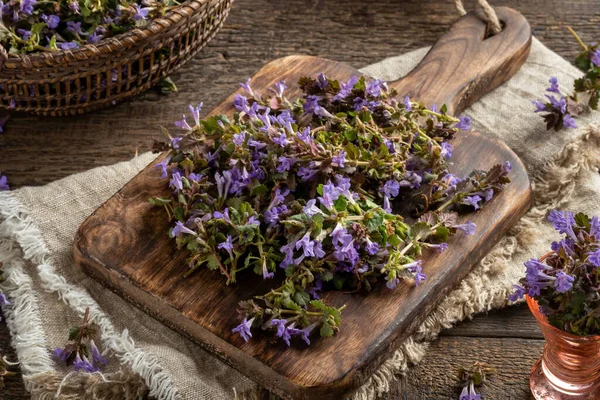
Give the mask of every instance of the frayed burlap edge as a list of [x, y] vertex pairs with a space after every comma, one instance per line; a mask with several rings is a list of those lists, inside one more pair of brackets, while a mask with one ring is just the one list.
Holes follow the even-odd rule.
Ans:
[[[449, 328], [455, 323], [471, 317], [477, 313], [484, 312], [509, 305], [508, 296], [511, 291], [511, 285], [499, 286], [492, 283], [493, 277], [505, 271], [516, 255], [527, 251], [530, 245], [534, 244], [536, 226], [544, 222], [550, 210], [562, 207], [571, 199], [577, 184], [582, 175], [591, 171], [597, 171], [600, 160], [600, 128], [590, 125], [584, 134], [565, 146], [561, 152], [548, 162], [537, 172], [530, 172], [534, 196], [532, 208], [521, 219], [480, 262], [459, 285], [456, 289], [449, 294], [438, 307], [422, 324], [414, 334], [405, 341], [399, 349], [394, 352], [353, 396], [353, 400], [372, 400], [388, 392], [397, 375], [404, 375], [410, 366], [420, 362], [427, 350], [430, 341], [436, 338], [441, 330]], [[254, 400], [264, 395], [264, 389], [241, 393], [237, 398], [241, 400]]]
[[25, 385], [31, 394], [33, 400], [78, 400], [82, 399], [97, 400], [135, 400], [143, 398], [148, 394], [148, 389], [139, 375], [126, 368], [113, 373], [102, 374], [98, 372], [93, 374], [73, 372], [66, 375], [58, 372], [48, 372], [24, 378]]

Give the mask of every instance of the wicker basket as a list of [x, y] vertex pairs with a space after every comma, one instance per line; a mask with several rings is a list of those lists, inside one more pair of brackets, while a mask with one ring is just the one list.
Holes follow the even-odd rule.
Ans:
[[154, 20], [142, 29], [137, 29], [103, 40], [95, 45], [86, 45], [78, 49], [25, 55], [8, 54], [0, 45], [0, 95], [0, 108], [51, 116], [72, 115], [80, 114], [112, 105], [131, 97], [153, 86], [161, 79], [173, 73], [205, 46], [221, 27], [228, 14], [233, 0], [189, 0], [161, 18]]

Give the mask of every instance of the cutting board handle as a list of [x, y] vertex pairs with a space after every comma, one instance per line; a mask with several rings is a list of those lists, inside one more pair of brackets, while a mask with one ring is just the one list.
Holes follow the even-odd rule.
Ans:
[[435, 44], [420, 63], [405, 78], [389, 83], [390, 87], [396, 88], [402, 97], [407, 96], [417, 101], [422, 101], [426, 106], [446, 104], [450, 114], [458, 114], [485, 95], [512, 77], [526, 60], [531, 46], [531, 30], [528, 22], [522, 14], [510, 8], [498, 6], [495, 10], [503, 26], [503, 30], [495, 35], [486, 37], [486, 24], [476, 12], [471, 12], [458, 19], [450, 28]]

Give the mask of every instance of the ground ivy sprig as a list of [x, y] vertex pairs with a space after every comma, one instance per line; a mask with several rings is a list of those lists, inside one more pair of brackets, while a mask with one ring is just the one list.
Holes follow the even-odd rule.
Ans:
[[67, 364], [73, 366], [74, 371], [81, 371], [91, 373], [99, 371], [108, 364], [108, 360], [103, 356], [93, 340], [96, 335], [97, 327], [89, 322], [89, 308], [86, 308], [84, 316], [81, 324], [70, 328], [67, 345], [63, 348], [56, 348], [54, 351], [54, 356], [61, 361]]
[[475, 362], [469, 367], [461, 367], [458, 371], [458, 378], [463, 388], [459, 397], [459, 400], [481, 400], [481, 395], [475, 392], [475, 388], [484, 384], [490, 376], [494, 373], [494, 369], [486, 363], [479, 362]]
[[155, 151], [167, 151], [156, 168], [172, 191], [169, 197], [149, 199], [152, 203], [163, 208], [172, 225], [169, 233], [178, 247], [189, 253], [186, 276], [203, 267], [220, 272], [227, 284], [243, 283], [249, 270], [274, 284], [270, 291], [241, 303], [239, 310], [241, 322], [232, 332], [249, 341], [255, 329], [271, 331], [289, 345], [294, 337], [309, 344], [313, 331], [325, 337], [331, 336], [340, 328], [343, 305], [329, 305], [320, 298], [325, 290], [367, 291], [380, 282], [392, 290], [404, 282], [417, 285], [427, 278], [421, 255], [426, 251], [445, 251], [453, 234], [475, 234], [475, 225], [469, 221], [460, 223], [458, 212], [477, 210], [488, 202], [509, 182], [510, 163], [493, 166], [489, 171], [475, 171], [465, 178], [449, 173], [449, 162], [453, 150], [450, 140], [461, 130], [470, 129], [470, 118], [449, 116], [445, 106], [433, 110], [407, 97], [396, 100], [397, 94], [382, 81], [356, 77], [341, 82], [321, 74], [298, 81], [304, 96], [294, 99], [286, 97], [287, 83], [278, 82], [264, 94], [256, 91], [249, 80], [241, 84], [245, 94], [236, 94], [233, 105], [236, 111], [231, 118], [221, 114], [200, 119], [202, 104], [189, 107], [191, 118], [185, 115], [174, 124], [184, 134], [175, 135], [165, 130], [166, 141], [154, 143]]
[[549, 78], [550, 85], [546, 90], [546, 100], [542, 101], [538, 100], [533, 101], [535, 108], [534, 112], [540, 113], [545, 121], [548, 130], [553, 129], [557, 131], [563, 128], [577, 128], [574, 118], [590, 110], [597, 110], [600, 98], [600, 49], [598, 44], [586, 45], [572, 28], [568, 28], [583, 50], [575, 60], [575, 66], [584, 72], [584, 76], [575, 80], [572, 94], [565, 94], [560, 90], [558, 81], [556, 77]]

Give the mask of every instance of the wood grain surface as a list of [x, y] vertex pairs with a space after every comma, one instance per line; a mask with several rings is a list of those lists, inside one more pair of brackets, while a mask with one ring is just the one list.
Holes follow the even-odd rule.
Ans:
[[[510, 185], [483, 210], [468, 216], [478, 227], [476, 235], [449, 240], [450, 248], [442, 256], [432, 251], [424, 255], [424, 271], [429, 278], [416, 289], [406, 285], [392, 292], [383, 285], [377, 285], [371, 293], [349, 294], [337, 291], [322, 295], [327, 304], [337, 307], [345, 305], [342, 330], [331, 339], [314, 339], [310, 347], [275, 344], [264, 335], [256, 334], [248, 344], [230, 330], [239, 323], [235, 311], [239, 302], [264, 293], [277, 285], [248, 273], [243, 283], [227, 289], [218, 271], [204, 270], [184, 280], [187, 252], [176, 248], [166, 234], [171, 224], [162, 209], [151, 206], [146, 199], [156, 196], [168, 196], [168, 186], [151, 164], [82, 223], [73, 245], [76, 261], [86, 272], [174, 329], [191, 338], [258, 383], [288, 398], [301, 399], [327, 398], [338, 399], [350, 394], [362, 384], [403, 340], [407, 338], [444, 296], [491, 248], [530, 206], [531, 192], [526, 172], [521, 162], [507, 146], [483, 134], [469, 132], [456, 135], [451, 172], [460, 176], [468, 175], [473, 169], [488, 169], [507, 160], [513, 165]], [[511, 77], [524, 62], [529, 52], [531, 39], [530, 27], [522, 15], [508, 8], [498, 8], [498, 15], [505, 24], [504, 30], [496, 36], [484, 40], [486, 26], [474, 12], [461, 18], [442, 36], [415, 70], [398, 82], [391, 82], [389, 87], [400, 88], [400, 96], [410, 93], [413, 99], [440, 105], [447, 103], [451, 112], [460, 113], [464, 108]], [[276, 82], [283, 80], [288, 84], [290, 98], [300, 93], [296, 82], [303, 76], [316, 76], [319, 72], [344, 81], [359, 72], [343, 63], [308, 56], [290, 56], [270, 62], [252, 77], [253, 89], [264, 93]], [[232, 95], [212, 112], [233, 115]], [[363, 329], [366, 321], [371, 325], [370, 329]]]
[[[12, 187], [44, 184], [80, 171], [129, 159], [138, 151], [148, 151], [153, 137], [160, 137], [158, 126], [180, 118], [189, 103], [203, 100], [208, 110], [213, 108], [235, 89], [237, 84], [270, 60], [292, 54], [304, 54], [322, 56], [362, 67], [375, 61], [433, 44], [456, 18], [453, 2], [436, 0], [343, 0], [285, 0], [236, 0], [230, 17], [224, 28], [206, 48], [173, 77], [180, 91], [166, 99], [150, 92], [113, 109], [72, 119], [65, 118], [47, 119], [23, 115], [13, 115], [0, 139], [0, 171], [8, 175]], [[442, 333], [442, 338], [434, 343], [420, 366], [409, 370], [408, 375], [391, 385], [391, 392], [383, 399], [454, 399], [458, 392], [453, 378], [457, 368], [463, 361], [446, 357], [450, 345], [445, 335], [453, 335], [455, 348], [472, 360], [486, 361], [498, 366], [503, 373], [494, 378], [495, 386], [482, 388], [484, 398], [505, 399], [526, 399], [529, 369], [544, 344], [526, 306], [518, 306], [474, 318]], [[596, 0], [493, 0], [492, 4], [513, 7], [522, 12], [531, 24], [534, 35], [550, 48], [571, 61], [579, 51], [564, 26], [573, 26], [586, 41], [598, 40], [598, 24], [600, 20], [600, 3]], [[502, 350], [494, 347], [495, 339], [501, 336], [510, 339], [529, 359], [518, 363], [506, 360]], [[30, 398], [19, 379], [7, 380], [7, 388], [0, 391], [0, 399], [22, 400]], [[0, 352], [14, 355], [6, 325], [0, 322]], [[419, 383], [427, 380], [444, 382], [427, 391]], [[465, 0], [466, 9], [473, 8], [474, 1]]]

